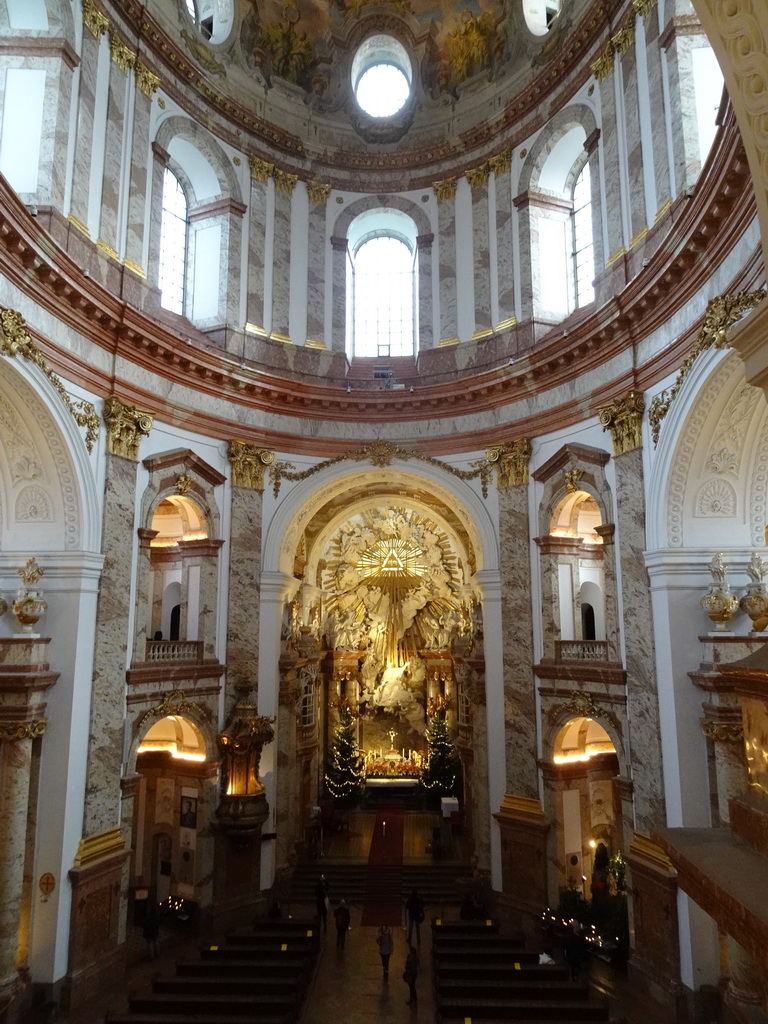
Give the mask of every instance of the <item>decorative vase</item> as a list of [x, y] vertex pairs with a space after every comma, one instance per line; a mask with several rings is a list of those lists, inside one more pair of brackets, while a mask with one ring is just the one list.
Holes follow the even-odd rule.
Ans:
[[12, 609], [20, 624], [23, 635], [33, 635], [34, 627], [47, 608], [47, 603], [42, 596], [42, 591], [31, 589], [20, 589], [12, 605]]
[[727, 625], [733, 617], [739, 605], [738, 597], [731, 592], [727, 584], [723, 585], [712, 584], [709, 593], [702, 597], [700, 603], [710, 619], [714, 624], [714, 631], [727, 632]]
[[747, 586], [745, 595], [740, 599], [739, 608], [748, 615], [753, 625], [752, 632], [761, 632], [768, 624], [768, 588], [763, 582], [758, 583], [752, 583]]

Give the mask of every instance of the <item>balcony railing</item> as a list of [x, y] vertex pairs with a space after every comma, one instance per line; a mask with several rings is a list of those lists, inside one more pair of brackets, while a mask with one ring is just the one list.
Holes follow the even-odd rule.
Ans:
[[573, 661], [606, 662], [610, 661], [608, 641], [588, 640], [558, 640], [556, 644], [556, 661]]
[[183, 641], [179, 640], [159, 641], [153, 641], [146, 642], [146, 652], [145, 661], [150, 662], [189, 662], [200, 663], [203, 659], [203, 641]]

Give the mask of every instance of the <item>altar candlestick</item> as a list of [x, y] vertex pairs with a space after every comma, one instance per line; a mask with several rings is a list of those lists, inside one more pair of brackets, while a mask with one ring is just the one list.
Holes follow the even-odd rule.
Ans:
[[382, 836], [386, 836], [386, 821], [382, 821]]

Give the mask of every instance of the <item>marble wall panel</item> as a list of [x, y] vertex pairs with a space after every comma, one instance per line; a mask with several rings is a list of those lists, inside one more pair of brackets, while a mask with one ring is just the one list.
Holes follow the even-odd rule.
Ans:
[[[252, 489], [233, 485], [232, 490], [227, 653], [228, 678], [230, 687], [241, 679], [254, 680], [259, 652], [259, 591], [261, 572], [262, 519], [262, 492]], [[235, 698], [233, 692], [227, 696]]]
[[81, 53], [76, 138], [74, 148], [70, 212], [83, 224], [88, 224], [89, 190], [94, 133], [94, 116], [100, 41], [87, 31], [83, 35]]
[[132, 129], [130, 181], [130, 190], [127, 199], [127, 218], [124, 259], [130, 262], [130, 270], [138, 267], [145, 271], [143, 266], [144, 238], [146, 215], [146, 193], [148, 180], [147, 157], [149, 150], [149, 140], [151, 101], [140, 89], [135, 88], [135, 102]]
[[[607, 244], [606, 262], [621, 251], [625, 243], [624, 232], [623, 199], [621, 185], [621, 175], [619, 151], [620, 132], [616, 98], [616, 76], [610, 73], [600, 84], [601, 109], [602, 119], [601, 136], [603, 152], [603, 165], [605, 181], [605, 193], [601, 204], [605, 212], [605, 221]], [[598, 272], [602, 269], [599, 265], [595, 267]]]
[[22, 905], [32, 751], [32, 739], [20, 739], [0, 743], [0, 834], [2, 838], [0, 845], [0, 891], [3, 895], [0, 901], [0, 994], [4, 994], [17, 980], [18, 924], [21, 915]]
[[287, 337], [289, 333], [290, 275], [291, 196], [275, 189], [273, 285], [271, 333]]
[[119, 822], [120, 777], [123, 746], [123, 723], [126, 682], [125, 678], [133, 557], [133, 535], [136, 477], [136, 462], [109, 454], [107, 461], [104, 501], [102, 548], [105, 555], [97, 607], [96, 635], [94, 651], [93, 679], [84, 822], [84, 836], [91, 836], [115, 827]]
[[488, 184], [472, 188], [473, 261], [475, 316], [475, 332], [487, 331], [491, 326], [490, 260], [489, 241], [489, 211]]
[[327, 343], [325, 336], [325, 279], [326, 257], [326, 203], [310, 201], [309, 206], [307, 288], [307, 339]]
[[508, 172], [495, 178], [496, 201], [495, 205], [496, 269], [498, 280], [498, 322], [503, 323], [515, 316], [514, 291], [514, 263], [512, 229], [512, 204], [510, 175]]
[[653, 162], [656, 195], [658, 207], [661, 208], [672, 196], [670, 177], [670, 160], [667, 130], [667, 116], [658, 116], [662, 110], [667, 114], [662, 67], [665, 57], [659, 45], [659, 26], [660, 10], [656, 6], [645, 19], [645, 38], [648, 100], [652, 114], [651, 121], [651, 152], [647, 155]]
[[418, 330], [417, 349], [420, 351], [434, 348], [433, 305], [433, 254], [432, 235], [418, 237]]
[[266, 234], [267, 185], [252, 177], [251, 182], [249, 212], [248, 239], [248, 274], [246, 322], [258, 327], [264, 328], [264, 296], [265, 276], [264, 257]]
[[637, 63], [634, 46], [631, 46], [622, 60], [622, 77], [624, 85], [624, 114], [626, 158], [629, 192], [628, 198], [631, 239], [635, 238], [648, 224], [645, 199], [644, 164], [642, 129], [640, 118], [637, 71]]
[[670, 101], [670, 116], [676, 126], [673, 136], [674, 178], [675, 195], [694, 185], [700, 172], [700, 160], [694, 84], [692, 62], [692, 50], [696, 44], [695, 36], [679, 34], [674, 35], [667, 50], [667, 60]]
[[521, 284], [521, 293], [519, 313], [520, 319], [527, 320], [534, 316], [534, 290], [533, 286], [534, 264], [538, 269], [538, 240], [532, 219], [532, 210], [526, 194], [519, 197], [514, 201], [518, 209], [518, 233], [520, 260], [518, 271]]
[[555, 659], [555, 642], [561, 638], [559, 573], [557, 556], [549, 552], [541, 552], [539, 558], [539, 573], [541, 593], [542, 645], [542, 657], [548, 659]]
[[231, 210], [225, 219], [222, 231], [222, 263], [227, 272], [222, 275], [222, 294], [220, 307], [223, 312], [223, 323], [232, 326], [242, 325], [241, 301], [240, 297], [241, 285], [242, 243], [243, 220], [241, 211]]
[[120, 200], [120, 184], [122, 180], [122, 166], [125, 125], [125, 115], [128, 87], [133, 87], [128, 75], [112, 62], [110, 67], [103, 177], [101, 214], [99, 225], [99, 239], [114, 251], [118, 251], [118, 216]]
[[499, 529], [501, 560], [501, 585], [505, 713], [506, 791], [531, 798], [538, 798], [536, 750], [536, 730], [535, 685], [532, 671], [533, 655], [528, 500], [526, 485], [508, 487], [499, 491]]
[[346, 303], [347, 243], [346, 238], [335, 237], [331, 238], [332, 250], [332, 304], [331, 317], [332, 331], [331, 346], [334, 352], [344, 352], [346, 347]]
[[636, 828], [646, 833], [665, 822], [662, 786], [662, 770], [659, 714], [649, 581], [643, 555], [645, 547], [645, 510], [642, 463], [642, 450], [638, 448], [615, 458], [616, 477], [618, 560], [621, 577], [623, 604], [623, 626], [627, 680], [629, 732], [631, 738]]
[[458, 334], [456, 291], [456, 245], [455, 222], [455, 198], [450, 198], [438, 203], [439, 268], [440, 332], [440, 339], [456, 338]]

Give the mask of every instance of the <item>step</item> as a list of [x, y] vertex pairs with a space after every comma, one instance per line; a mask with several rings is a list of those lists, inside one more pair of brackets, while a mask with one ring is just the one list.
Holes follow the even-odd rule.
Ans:
[[238, 961], [250, 964], [252, 968], [256, 966], [265, 967], [270, 964], [278, 962], [284, 965], [289, 964], [300, 967], [312, 961], [307, 951], [288, 948], [285, 952], [272, 946], [265, 950], [252, 949], [244, 946], [231, 946], [205, 947], [200, 950], [201, 959], [208, 960], [221, 960]]
[[463, 946], [454, 948], [434, 948], [433, 954], [435, 958], [446, 964], [462, 964], [468, 966], [474, 964], [484, 965], [495, 964], [503, 964], [514, 969], [514, 963], [525, 965], [538, 964], [539, 953], [517, 949], [507, 949], [476, 948], [472, 946]]
[[589, 999], [589, 987], [569, 980], [557, 981], [543, 979], [539, 982], [521, 981], [511, 976], [506, 979], [498, 979], [490, 980], [486, 978], [470, 979], [438, 978], [436, 984], [442, 998], [462, 998], [473, 1002], [477, 997], [484, 998], [519, 1000], [560, 1000], [585, 1001]]
[[268, 993], [244, 996], [233, 994], [224, 994], [208, 997], [197, 994], [183, 995], [179, 993], [153, 993], [132, 997], [129, 1002], [131, 1011], [182, 1015], [196, 1020], [202, 1015], [246, 1015], [260, 1017], [266, 1014], [287, 1013], [298, 997], [285, 996]]
[[183, 977], [196, 976], [211, 976], [234, 977], [242, 975], [253, 978], [264, 977], [294, 979], [300, 978], [311, 972], [312, 963], [308, 962], [304, 964], [288, 963], [275, 958], [265, 959], [256, 963], [252, 960], [227, 960], [220, 957], [208, 960], [183, 961], [176, 964], [176, 974]]
[[487, 998], [477, 998], [472, 1000], [454, 999], [439, 1000], [439, 1012], [442, 1018], [479, 1019], [497, 1017], [506, 1021], [533, 1020], [550, 1024], [592, 1024], [592, 1022], [609, 1020], [609, 1014], [607, 1005], [578, 1003], [566, 1004], [551, 1003], [544, 1000], [507, 1000]]
[[263, 977], [241, 978], [225, 977], [181, 977], [153, 979], [153, 992], [158, 993], [177, 993], [186, 997], [210, 998], [221, 994], [251, 996], [265, 993], [293, 997], [302, 992], [308, 976], [296, 975], [288, 978]]
[[[190, 1018], [185, 1009], [182, 1016], [173, 1012], [163, 1013], [142, 1013], [108, 1014], [105, 1020], [105, 1024], [177, 1024]], [[194, 1016], [194, 1024], [243, 1024], [243, 1018], [241, 1014], [236, 1016], [216, 1014], [212, 1015]], [[294, 1015], [290, 1012], [273, 1015], [259, 1015], [258, 1024], [290, 1024]]]
[[570, 968], [566, 965], [552, 964], [542, 965], [537, 963], [521, 964], [520, 969], [516, 970], [507, 962], [495, 964], [479, 963], [466, 964], [458, 963], [443, 964], [440, 959], [433, 959], [435, 976], [445, 975], [457, 979], [465, 978], [491, 980], [498, 978], [506, 978], [513, 969], [515, 978], [525, 981], [541, 979], [542, 984], [563, 980], [570, 980]]

